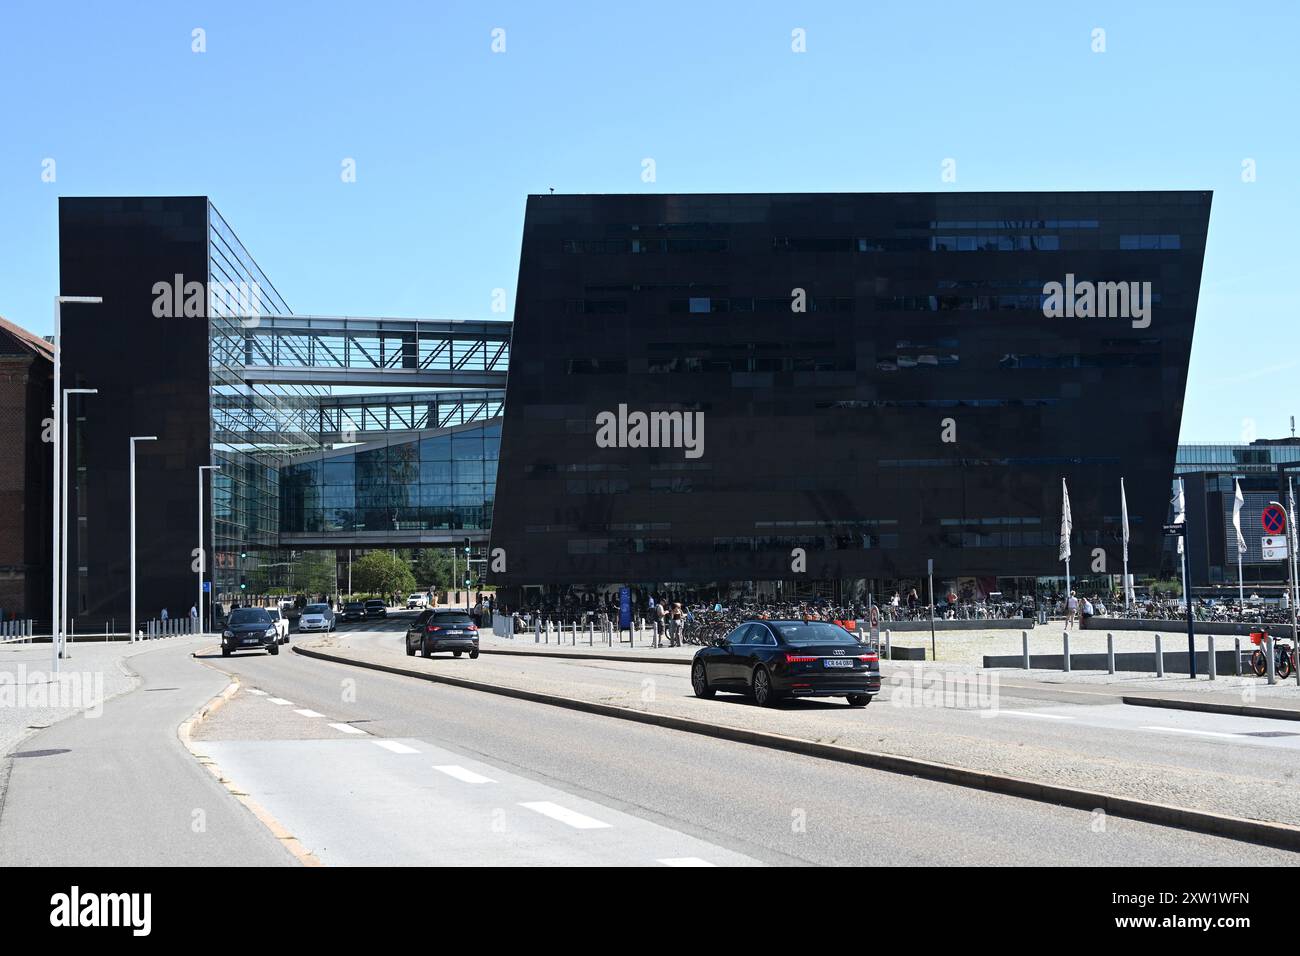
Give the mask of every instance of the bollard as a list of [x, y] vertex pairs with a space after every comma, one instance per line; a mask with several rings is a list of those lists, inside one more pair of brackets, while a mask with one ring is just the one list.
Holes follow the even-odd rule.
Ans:
[[541, 623], [540, 618], [535, 621], [535, 644], [540, 642]]
[[1023, 668], [1027, 670], [1031, 669], [1031, 663], [1028, 636], [1028, 631], [1022, 631], [1022, 646]]
[[1063, 668], [1064, 672], [1069, 673], [1071, 669], [1069, 638], [1069, 632], [1067, 630], [1063, 632]]
[[1242, 677], [1240, 637], [1234, 638], [1234, 676], [1238, 677]]
[[1107, 639], [1107, 659], [1108, 673], [1114, 676], [1116, 669], [1113, 634], [1108, 632]]
[[594, 621], [589, 620], [588, 633], [589, 640], [588, 642], [589, 646], [592, 646], [594, 642]]
[[1208, 679], [1212, 681], [1217, 680], [1217, 663], [1215, 657], [1215, 647], [1213, 633], [1208, 636], [1208, 652], [1209, 656], [1208, 669]]
[[886, 659], [892, 660], [892, 634], [891, 629], [886, 629], [885, 634]]
[[1155, 640], [1156, 676], [1161, 678], [1164, 677], [1164, 666], [1161, 635], [1155, 634]]
[[1273, 638], [1270, 632], [1265, 639], [1265, 648], [1267, 675], [1267, 683], [1273, 686], [1276, 682], [1274, 653], [1273, 646]]

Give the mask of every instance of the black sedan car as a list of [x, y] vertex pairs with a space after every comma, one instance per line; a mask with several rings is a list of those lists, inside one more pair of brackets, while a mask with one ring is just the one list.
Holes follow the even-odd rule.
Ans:
[[693, 689], [697, 697], [710, 698], [718, 691], [750, 694], [760, 706], [770, 706], [783, 697], [845, 696], [852, 707], [866, 706], [882, 687], [878, 654], [841, 626], [823, 621], [778, 620], [745, 622], [713, 646], [702, 647], [693, 658], [691, 674]]
[[479, 657], [479, 636], [477, 626], [469, 614], [463, 611], [431, 610], [422, 611], [408, 629], [405, 638], [407, 656], [413, 656], [418, 652], [426, 658], [434, 653], [449, 651], [457, 658], [464, 652], [468, 652], [471, 660]]
[[375, 599], [365, 601], [364, 610], [366, 618], [387, 618], [387, 606], [383, 600]]
[[361, 621], [365, 619], [366, 615], [366, 607], [364, 603], [359, 601], [352, 601], [345, 604], [342, 611], [342, 618], [345, 622], [352, 621]]
[[244, 650], [265, 649], [268, 654], [275, 655], [279, 653], [280, 634], [268, 611], [263, 608], [238, 608], [230, 612], [221, 635], [222, 643], [221, 647], [223, 656], [229, 656], [234, 652]]

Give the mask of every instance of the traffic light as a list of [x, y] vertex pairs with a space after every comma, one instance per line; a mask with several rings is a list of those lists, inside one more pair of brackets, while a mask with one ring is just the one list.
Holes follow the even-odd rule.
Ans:
[[468, 589], [471, 584], [471, 578], [466, 577], [464, 581], [464, 586]]
[[241, 551], [240, 554], [240, 559], [243, 560], [247, 558], [247, 552], [245, 551]]
[[464, 553], [468, 555], [471, 553], [471, 538], [465, 537], [463, 540], [464, 549]]
[[246, 578], [241, 576], [240, 583], [240, 590], [247, 590], [247, 583]]

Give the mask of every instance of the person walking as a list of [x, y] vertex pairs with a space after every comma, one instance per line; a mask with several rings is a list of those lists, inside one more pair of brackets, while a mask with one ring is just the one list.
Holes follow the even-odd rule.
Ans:
[[1071, 591], [1066, 601], [1066, 618], [1065, 629], [1068, 630], [1075, 621], [1079, 607], [1079, 603], [1076, 592]]

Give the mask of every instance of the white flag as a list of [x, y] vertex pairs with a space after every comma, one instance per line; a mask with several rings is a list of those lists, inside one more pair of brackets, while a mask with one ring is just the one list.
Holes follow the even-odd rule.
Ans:
[[1238, 552], [1244, 555], [1248, 549], [1241, 529], [1240, 516], [1244, 503], [1244, 497], [1240, 488], [1239, 481], [1235, 481], [1235, 489], [1233, 515], [1233, 525], [1236, 532]]
[[1067, 487], [1064, 477], [1062, 481], [1063, 501], [1060, 540], [1060, 549], [1058, 561], [1067, 561], [1071, 555], [1070, 539], [1072, 530], [1072, 519]]
[[1123, 555], [1124, 562], [1128, 561], [1128, 548], [1130, 537], [1129, 524], [1124, 479], [1121, 477], [1121, 495], [1122, 529]]
[[[1173, 501], [1174, 513], [1175, 511], [1174, 524], [1177, 525], [1184, 524], [1186, 519], [1183, 481], [1180, 477], [1177, 493]], [[1177, 543], [1177, 552], [1180, 556], [1184, 553], [1183, 535], [1179, 535]]]

